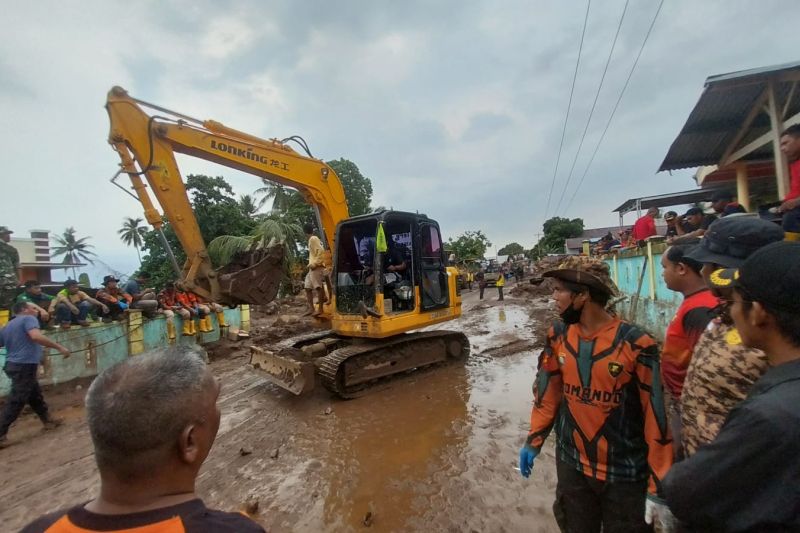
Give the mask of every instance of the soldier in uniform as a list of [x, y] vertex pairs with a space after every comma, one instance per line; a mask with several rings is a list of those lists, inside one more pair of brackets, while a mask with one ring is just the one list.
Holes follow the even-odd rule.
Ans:
[[10, 308], [15, 299], [19, 283], [17, 276], [17, 272], [19, 267], [19, 256], [17, 250], [9, 244], [10, 240], [10, 236], [13, 232], [5, 226], [0, 226], [0, 310], [6, 310]]
[[[739, 334], [727, 312], [728, 304], [723, 304], [696, 344], [680, 396], [683, 453], [687, 458], [715, 439], [732, 409], [746, 398], [752, 386], [768, 369], [767, 356], [760, 350], [743, 345]], [[718, 269], [739, 267], [753, 252], [771, 243], [783, 240], [784, 232], [777, 225], [757, 218], [732, 216], [723, 218], [710, 225], [701, 243], [685, 256], [690, 259], [703, 263], [702, 273], [708, 286], [726, 301], [731, 297], [731, 282], [715, 274]]]

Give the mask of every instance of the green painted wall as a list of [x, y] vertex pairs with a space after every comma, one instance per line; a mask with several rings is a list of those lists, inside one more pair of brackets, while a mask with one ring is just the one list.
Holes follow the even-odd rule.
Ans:
[[[74, 327], [67, 331], [55, 330], [45, 330], [47, 336], [70, 349], [74, 353], [66, 359], [54, 350], [45, 349], [46, 357], [39, 370], [40, 384], [56, 384], [63, 383], [79, 378], [93, 377], [105, 369], [130, 356], [127, 322], [104, 324], [97, 322], [86, 328]], [[162, 316], [151, 320], [144, 319], [144, 351], [168, 345], [166, 322]], [[198, 343], [203, 344], [219, 340], [220, 335], [216, 317], [212, 313], [213, 332], [184, 337], [180, 335], [182, 323], [176, 316], [177, 343]], [[241, 312], [239, 308], [233, 309], [225, 308], [226, 320], [230, 326], [239, 328], [241, 324]], [[6, 396], [10, 390], [10, 381], [4, 373], [0, 373], [0, 397]], [[0, 347], [0, 368], [5, 362], [5, 349]]]
[[[617, 304], [617, 308], [624, 318], [642, 327], [658, 339], [663, 340], [666, 329], [682, 300], [682, 295], [666, 288], [662, 275], [661, 256], [667, 247], [662, 244], [652, 245], [652, 259], [648, 258], [646, 264], [647, 249], [623, 252], [616, 259], [610, 258], [605, 259], [611, 270], [612, 277], [623, 294], [626, 298]], [[644, 275], [638, 303], [635, 312], [635, 316], [631, 316], [632, 306], [643, 267]], [[651, 284], [654, 277], [655, 283]]]

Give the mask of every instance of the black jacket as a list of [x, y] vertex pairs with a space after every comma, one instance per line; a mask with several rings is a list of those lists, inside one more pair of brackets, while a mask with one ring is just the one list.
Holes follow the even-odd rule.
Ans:
[[746, 400], [732, 410], [716, 439], [689, 458], [674, 465], [663, 481], [666, 499], [671, 510], [690, 530], [707, 531], [800, 531], [800, 359], [771, 368], [754, 385]]

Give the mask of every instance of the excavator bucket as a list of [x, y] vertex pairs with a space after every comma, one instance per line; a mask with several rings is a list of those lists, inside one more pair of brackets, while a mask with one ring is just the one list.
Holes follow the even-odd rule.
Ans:
[[251, 346], [250, 363], [253, 367], [261, 371], [266, 378], [277, 385], [297, 395], [307, 392], [313, 389], [315, 382], [315, 367], [313, 363], [297, 361], [288, 357], [278, 355], [271, 351], [255, 346]]
[[217, 271], [220, 288], [223, 296], [229, 302], [263, 305], [272, 301], [277, 297], [281, 282], [284, 276], [284, 258], [285, 252], [284, 245], [278, 244], [265, 249], [245, 253], [238, 256], [230, 263]]

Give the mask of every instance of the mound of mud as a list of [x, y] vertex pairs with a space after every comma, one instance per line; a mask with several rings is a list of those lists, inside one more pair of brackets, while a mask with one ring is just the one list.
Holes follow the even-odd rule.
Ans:
[[549, 296], [552, 292], [551, 286], [545, 279], [545, 281], [536, 285], [529, 283], [523, 283], [513, 286], [509, 292], [511, 296], [523, 298], [532, 298]]

